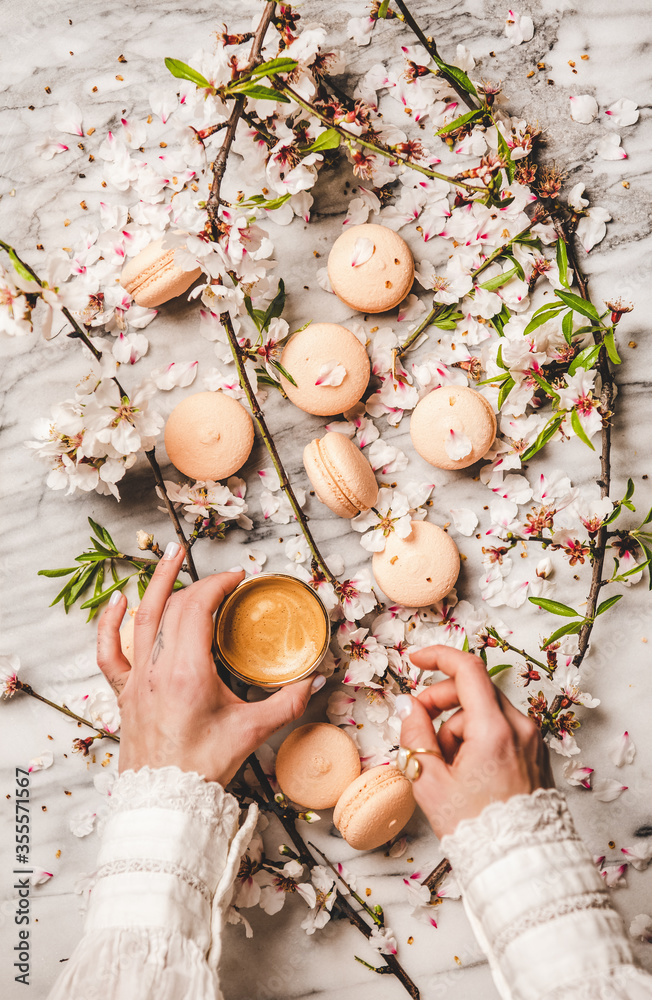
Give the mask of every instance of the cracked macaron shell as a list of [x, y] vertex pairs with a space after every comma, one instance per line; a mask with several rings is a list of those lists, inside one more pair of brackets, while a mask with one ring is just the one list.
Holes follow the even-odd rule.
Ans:
[[303, 461], [307, 474], [319, 500], [340, 517], [351, 518], [374, 505], [378, 495], [378, 485], [372, 468], [361, 450], [348, 438], [338, 432], [329, 432], [321, 439], [315, 439], [304, 448]]
[[160, 239], [151, 243], [125, 264], [121, 272], [120, 283], [133, 297], [136, 304], [145, 307], [156, 307], [184, 293], [201, 274], [201, 269], [197, 268], [191, 271], [186, 271], [174, 264], [174, 254], [178, 247], [164, 248], [164, 240]]
[[216, 481], [224, 479], [238, 471], [249, 457], [254, 442], [254, 431], [252, 419], [239, 402], [221, 392], [203, 392], [187, 396], [174, 408], [165, 425], [165, 445], [170, 461], [182, 473], [192, 479], [200, 481]]
[[[318, 416], [335, 415], [347, 410], [360, 400], [368, 384], [370, 375], [370, 362], [366, 349], [351, 331], [337, 324], [325, 323], [312, 323], [306, 328], [293, 335], [287, 343], [281, 357], [281, 365], [293, 378], [297, 385], [292, 385], [283, 375], [279, 376], [282, 388], [292, 403], [305, 412]], [[316, 385], [322, 366], [332, 361], [340, 362], [347, 370], [340, 386]]]
[[[335, 241], [328, 257], [328, 273], [331, 286], [336, 295], [349, 306], [364, 313], [379, 313], [391, 310], [408, 295], [414, 280], [414, 260], [407, 243], [393, 230], [379, 224], [364, 224], [346, 229]], [[357, 239], [368, 239], [375, 245], [371, 257], [359, 265], [353, 266], [351, 261]]]
[[442, 599], [455, 585], [460, 569], [460, 557], [456, 544], [443, 529], [427, 521], [411, 521], [412, 529], [408, 538], [400, 538], [395, 531], [388, 535], [384, 551], [374, 553], [372, 564], [373, 573], [377, 584], [389, 599], [408, 607], [426, 607]]
[[293, 730], [279, 748], [276, 763], [276, 778], [283, 793], [292, 801], [305, 808], [318, 809], [331, 808], [336, 804], [342, 793], [359, 775], [361, 766], [357, 747], [349, 735], [342, 729], [328, 723], [310, 723]]
[[[410, 422], [410, 431], [412, 442], [417, 452], [434, 467], [450, 470], [466, 468], [483, 458], [490, 449], [495, 439], [497, 426], [496, 418], [490, 403], [479, 391], [465, 386], [443, 386], [433, 390], [420, 400], [414, 410]], [[446, 451], [446, 441], [451, 429], [456, 432], [463, 432], [469, 439], [473, 448], [469, 454], [457, 460], [451, 458]]]
[[338, 800], [333, 813], [333, 823], [350, 846], [361, 851], [372, 850], [382, 845], [397, 835], [409, 821], [415, 809], [415, 802], [411, 782], [392, 765], [380, 765], [364, 772], [347, 787]]

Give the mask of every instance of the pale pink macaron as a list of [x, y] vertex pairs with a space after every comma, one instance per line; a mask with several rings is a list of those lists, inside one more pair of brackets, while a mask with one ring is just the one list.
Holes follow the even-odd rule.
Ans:
[[280, 376], [281, 385], [290, 400], [302, 410], [314, 415], [334, 415], [344, 412], [360, 400], [368, 384], [370, 373], [370, 360], [365, 348], [351, 331], [337, 324], [325, 323], [313, 323], [289, 338], [281, 358], [281, 364], [292, 377], [297, 385], [292, 385], [284, 376]]
[[397, 835], [409, 821], [415, 809], [415, 803], [411, 782], [392, 765], [381, 765], [365, 771], [345, 789], [338, 800], [333, 813], [333, 822], [346, 841], [357, 850], [365, 851], [377, 848]]
[[454, 586], [460, 571], [460, 559], [458, 549], [454, 542], [444, 530], [427, 521], [412, 521], [412, 529], [408, 538], [401, 538], [395, 531], [388, 535], [384, 551], [375, 553], [371, 562], [376, 582], [385, 595], [393, 601], [408, 607], [424, 607], [441, 600]]
[[353, 308], [366, 313], [378, 313], [391, 310], [405, 298], [411, 289], [414, 278], [414, 262], [410, 249], [402, 238], [389, 228], [375, 224], [364, 224], [346, 229], [334, 243], [328, 258], [328, 274], [333, 291], [340, 299]]
[[164, 239], [159, 239], [149, 244], [123, 267], [120, 278], [120, 284], [131, 294], [138, 305], [148, 307], [156, 307], [184, 293], [202, 273], [200, 267], [190, 271], [184, 270], [174, 263], [174, 256], [178, 246], [164, 248]]
[[309, 479], [319, 500], [340, 517], [351, 518], [373, 506], [378, 497], [378, 486], [372, 467], [360, 449], [348, 438], [338, 432], [329, 432], [321, 439], [314, 439], [303, 451], [303, 462]]
[[276, 762], [276, 777], [282, 792], [292, 801], [305, 808], [317, 809], [332, 808], [336, 803], [345, 789], [360, 773], [361, 765], [358, 751], [351, 737], [342, 729], [327, 723], [313, 723], [302, 726], [290, 733], [279, 749]]
[[203, 392], [188, 396], [175, 407], [165, 424], [165, 446], [171, 462], [178, 470], [191, 479], [202, 481], [217, 481], [232, 475], [244, 465], [252, 449], [254, 438], [254, 429], [251, 417], [238, 401], [221, 392]]
[[452, 470], [468, 467], [483, 458], [490, 449], [496, 436], [496, 418], [489, 402], [479, 391], [463, 386], [443, 386], [433, 390], [420, 400], [413, 412], [410, 424], [411, 438], [416, 451], [428, 462], [435, 467]]

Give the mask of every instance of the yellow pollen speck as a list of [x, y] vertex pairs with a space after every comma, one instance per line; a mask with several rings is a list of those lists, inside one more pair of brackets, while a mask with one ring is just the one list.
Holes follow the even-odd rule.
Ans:
[[411, 935], [407, 940], [407, 944], [410, 945], [411, 945], [414, 943], [414, 939]]
[[622, 185], [625, 189], [629, 189], [630, 185], [629, 181], [624, 180], [622, 181]]
[[115, 77], [116, 80], [121, 82], [124, 80], [123, 76], [118, 74]]
[[55, 858], [58, 859], [61, 857], [61, 849], [58, 849], [55, 854]]
[[527, 78], [531, 78], [535, 75], [535, 71], [533, 70], [532, 70], [527, 73]]
[[372, 892], [371, 888], [367, 887], [365, 890], [365, 894], [368, 898], [370, 896]]
[[637, 347], [637, 342], [636, 342], [632, 340], [630, 342], [629, 340], [628, 346], [633, 349]]
[[96, 128], [94, 127], [92, 127], [88, 129], [86, 134], [89, 136], [93, 135], [96, 130]]
[[454, 960], [458, 966], [462, 967], [462, 963], [459, 957], [455, 955], [454, 958]]
[[587, 61], [585, 60], [589, 60], [589, 55], [587, 54], [583, 54], [582, 56], [581, 54], [581, 59]]

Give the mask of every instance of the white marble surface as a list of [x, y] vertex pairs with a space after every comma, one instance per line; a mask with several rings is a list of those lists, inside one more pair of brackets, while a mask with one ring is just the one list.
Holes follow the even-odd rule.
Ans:
[[[411, 5], [447, 54], [463, 41], [480, 62], [480, 76], [504, 79], [513, 110], [521, 108], [547, 131], [548, 152], [614, 216], [606, 238], [586, 262], [596, 293], [634, 299], [637, 311], [622, 324], [637, 349], [624, 346], [614, 443], [614, 496], [630, 474], [638, 481], [642, 509], [652, 498], [642, 476], [652, 472], [652, 445], [644, 423], [652, 352], [644, 335], [651, 302], [649, 214], [652, 87], [647, 50], [652, 30], [646, 0], [598, 1], [575, 10], [563, 0], [522, 3], [536, 21], [533, 41], [511, 49], [501, 33], [508, 5], [489, 0], [448, 0], [434, 17], [426, 0]], [[34, 145], [50, 128], [51, 111], [61, 100], [75, 100], [100, 136], [123, 113], [147, 114], [147, 95], [163, 74], [163, 56], [186, 58], [226, 19], [233, 30], [261, 6], [254, 0], [179, 5], [168, 0], [62, 3], [3, 4], [0, 133], [0, 232], [39, 267], [38, 242], [49, 250], [70, 244], [102, 199], [86, 158], [97, 142], [84, 138], [84, 150], [48, 161], [35, 156]], [[55, 583], [36, 576], [38, 568], [63, 565], [85, 546], [88, 514], [107, 525], [121, 544], [131, 545], [136, 528], [153, 529], [162, 543], [172, 537], [165, 516], [156, 511], [148, 466], [143, 462], [124, 479], [122, 503], [92, 494], [66, 497], [46, 489], [42, 467], [23, 449], [33, 417], [46, 413], [85, 372], [85, 363], [72, 343], [62, 338], [47, 344], [36, 335], [29, 341], [2, 341], [3, 619], [1, 649], [21, 656], [23, 677], [54, 700], [102, 687], [94, 662], [94, 631], [76, 609], [66, 618], [59, 607], [48, 609]], [[0, 706], [2, 814], [0, 818], [0, 976], [2, 997], [23, 996], [9, 972], [14, 941], [11, 818], [14, 768], [50, 748], [56, 763], [32, 778], [33, 859], [56, 876], [33, 892], [33, 956], [31, 997], [43, 998], [82, 931], [76, 879], [93, 868], [97, 834], [78, 840], [69, 831], [70, 815], [103, 805], [93, 785], [104, 752], [91, 763], [69, 753], [76, 726], [23, 696]], [[652, 824], [652, 738], [649, 725], [650, 623], [650, 598], [644, 585], [631, 589], [607, 625], [599, 627], [584, 671], [588, 689], [603, 701], [582, 729], [582, 759], [606, 776], [617, 776], [606, 749], [609, 742], [627, 728], [639, 745], [636, 760], [623, 777], [630, 789], [613, 804], [602, 804], [581, 790], [567, 789], [571, 807], [591, 850], [616, 861], [639, 827]], [[308, 939], [299, 927], [302, 901], [292, 898], [278, 917], [248, 911], [256, 934], [247, 942], [241, 928], [228, 928], [223, 964], [226, 997], [317, 997], [400, 998], [404, 991], [391, 978], [376, 978], [352, 957], [371, 957], [356, 931], [338, 923]], [[404, 858], [393, 861], [380, 852], [357, 856], [331, 834], [327, 820], [309, 833], [333, 857], [346, 860], [383, 907], [399, 938], [399, 957], [426, 997], [445, 995], [450, 1000], [497, 996], [458, 902], [442, 904], [437, 932], [412, 920], [400, 877], [415, 867], [429, 870], [442, 855], [423, 818], [415, 817], [408, 828], [414, 838]], [[274, 236], [289, 294], [289, 318], [297, 325], [312, 317], [346, 321], [351, 312], [317, 287], [314, 249], [324, 253], [338, 232], [345, 204], [343, 172], [320, 179], [311, 226], [298, 221]], [[599, 126], [576, 126], [567, 115], [567, 95], [594, 92], [602, 107], [626, 95], [642, 106], [641, 120], [623, 140], [630, 159], [614, 163], [595, 158]], [[213, 366], [212, 346], [197, 338], [190, 307], [177, 301], [165, 308], [147, 332], [152, 346], [138, 371], [145, 373], [173, 356]], [[356, 49], [343, 30], [349, 16], [364, 13], [363, 3], [305, 0], [301, 17], [327, 23], [334, 44], [346, 47], [352, 78], [397, 50], [396, 25], [382, 26], [369, 49]], [[291, 478], [305, 486], [300, 451], [322, 423], [274, 400], [268, 406], [269, 419]], [[347, 526], [313, 501], [309, 507], [313, 528], [326, 556], [340, 552], [350, 570], [367, 556]], [[433, 520], [444, 524], [449, 507], [473, 506], [482, 514], [483, 486], [463, 474], [438, 473]], [[627, 921], [649, 908], [652, 873], [630, 871], [628, 889], [615, 891], [613, 899]], [[195, 556], [202, 574], [237, 563], [242, 534], [232, 534], [227, 542], [198, 544]], [[246, 540], [269, 552], [268, 569], [283, 569], [286, 561], [279, 541], [295, 533], [291, 526], [258, 525]], [[458, 589], [461, 595], [478, 603], [479, 542], [461, 537], [458, 544], [467, 558]], [[579, 445], [562, 453], [578, 484], [595, 476], [593, 457]], [[528, 606], [516, 612], [499, 609], [522, 643], [540, 628]], [[571, 570], [557, 596], [581, 602], [587, 590], [587, 568], [574, 581]], [[268, 464], [258, 442], [247, 466], [249, 472]], [[407, 426], [383, 434], [408, 450]], [[409, 473], [421, 479], [428, 469], [413, 453]], [[160, 400], [168, 413], [185, 390], [176, 390]], [[641, 960], [652, 969], [651, 947], [638, 945]], [[322, 718], [328, 688], [310, 709]], [[530, 80], [525, 74], [541, 59], [547, 66]], [[503, 686], [520, 702], [524, 694], [506, 679]], [[556, 461], [554, 450], [540, 465]], [[403, 230], [414, 246], [418, 236]]]

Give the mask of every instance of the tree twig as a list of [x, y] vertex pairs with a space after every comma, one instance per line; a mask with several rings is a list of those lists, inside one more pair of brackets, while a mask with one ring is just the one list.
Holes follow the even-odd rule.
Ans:
[[248, 377], [242, 351], [233, 327], [229, 312], [220, 314], [220, 320], [226, 332], [238, 374], [240, 384], [244, 392], [261, 436], [267, 449], [279, 478], [281, 488], [287, 497], [310, 549], [313, 559], [330, 584], [338, 591], [339, 583], [322, 556], [308, 525], [308, 520], [298, 501], [277, 450], [276, 446]]
[[94, 730], [99, 736], [113, 741], [119, 743], [120, 739], [117, 735], [95, 725], [81, 716], [78, 715], [63, 705], [59, 705], [38, 693], [28, 683], [17, 680], [15, 682], [15, 690], [21, 691], [72, 719]]
[[[246, 105], [246, 98], [243, 94], [236, 97], [226, 128], [224, 139], [212, 165], [213, 178], [209, 195], [206, 205], [211, 237], [214, 242], [218, 240], [220, 232], [219, 210], [220, 200], [220, 190], [226, 167], [227, 159], [237, 131], [237, 127]], [[241, 69], [243, 74], [249, 72], [262, 61], [261, 51], [267, 31], [276, 11], [276, 3], [271, 0], [266, 0], [265, 9], [254, 35], [247, 65]]]

